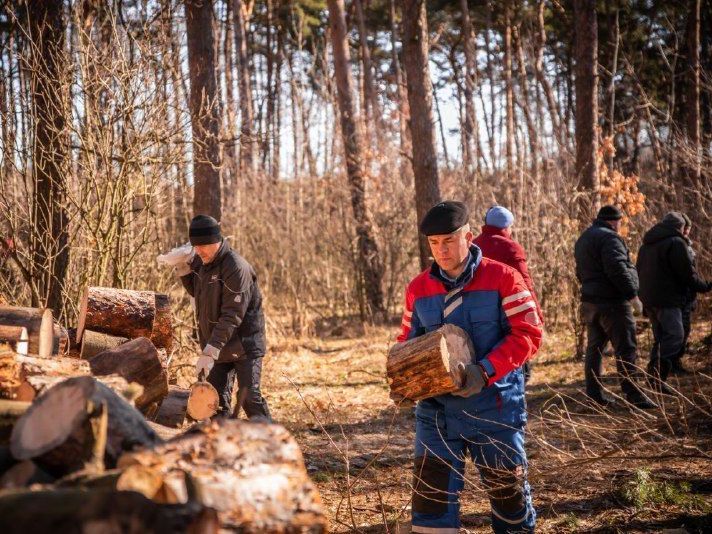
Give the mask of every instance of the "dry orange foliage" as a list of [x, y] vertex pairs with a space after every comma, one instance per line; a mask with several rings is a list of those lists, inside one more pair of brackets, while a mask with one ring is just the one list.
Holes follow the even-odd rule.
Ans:
[[623, 224], [621, 230], [621, 235], [628, 235], [628, 223], [630, 218], [643, 212], [645, 207], [645, 196], [638, 190], [639, 176], [632, 174], [627, 176], [615, 169], [610, 169], [604, 160], [615, 155], [615, 148], [612, 135], [603, 138], [597, 151], [601, 199], [602, 204], [612, 204], [618, 206], [624, 213]]

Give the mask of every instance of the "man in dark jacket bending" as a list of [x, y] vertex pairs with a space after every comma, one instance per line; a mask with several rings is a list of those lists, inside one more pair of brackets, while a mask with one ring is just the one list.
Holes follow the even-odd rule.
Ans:
[[654, 408], [653, 404], [643, 395], [634, 381], [637, 347], [633, 305], [640, 306], [637, 296], [639, 282], [636, 270], [630, 259], [628, 249], [618, 232], [622, 217], [621, 211], [613, 206], [603, 206], [592, 225], [582, 233], [575, 245], [576, 275], [581, 285], [582, 315], [587, 327], [588, 344], [586, 349], [585, 368], [586, 394], [598, 404], [605, 406], [613, 403], [613, 399], [603, 393], [600, 381], [602, 370], [602, 351], [609, 340], [613, 346], [622, 390], [629, 403], [641, 408]]
[[640, 297], [653, 327], [654, 343], [651, 353], [648, 370], [653, 386], [664, 393], [672, 393], [665, 383], [668, 376], [674, 359], [678, 357], [685, 342], [685, 335], [683, 321], [683, 310], [689, 299], [689, 294], [712, 291], [712, 283], [701, 279], [696, 272], [692, 255], [686, 239], [682, 233], [686, 223], [683, 215], [677, 212], [670, 212], [657, 224], [646, 233], [638, 255], [637, 266], [640, 277]]
[[271, 419], [266, 400], [261, 396], [260, 383], [262, 360], [266, 352], [265, 323], [262, 308], [262, 298], [254, 270], [248, 262], [234, 251], [221, 235], [219, 224], [214, 218], [204, 215], [198, 215], [190, 222], [189, 237], [196, 255], [186, 258], [189, 262], [179, 265], [176, 270], [186, 290], [195, 300], [199, 339], [202, 353], [196, 364], [198, 376], [207, 376], [207, 380], [215, 387], [220, 396], [220, 415], [229, 415], [234, 381], [237, 377], [238, 387], [235, 417], [242, 407], [249, 418], [258, 417]]

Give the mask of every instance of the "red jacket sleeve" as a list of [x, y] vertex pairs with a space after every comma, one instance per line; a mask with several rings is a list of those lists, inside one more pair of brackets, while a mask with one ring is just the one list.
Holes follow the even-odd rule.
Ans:
[[414, 294], [410, 284], [406, 289], [405, 307], [404, 310], [401, 325], [401, 332], [397, 338], [397, 342], [403, 342], [414, 336], [410, 335], [415, 332], [412, 322], [418, 318], [413, 316], [414, 304]]
[[502, 308], [509, 322], [510, 331], [500, 343], [480, 362], [490, 376], [489, 383], [495, 382], [513, 370], [521, 366], [536, 353], [541, 343], [542, 335], [542, 328], [535, 299], [520, 274], [512, 269], [507, 269], [500, 278], [500, 283], [498, 289]]
[[526, 253], [521, 245], [515, 242], [513, 252], [514, 266], [518, 272], [522, 275], [524, 282], [531, 293], [533, 299], [534, 299], [539, 317], [542, 323], [544, 322], [544, 317], [535, 292], [534, 285], [528, 270]]

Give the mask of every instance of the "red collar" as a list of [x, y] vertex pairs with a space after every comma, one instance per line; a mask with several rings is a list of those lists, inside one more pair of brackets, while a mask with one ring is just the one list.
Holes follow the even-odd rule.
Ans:
[[481, 229], [483, 235], [487, 235], [492, 236], [496, 235], [508, 238], [511, 238], [511, 234], [508, 228], [499, 228], [494, 226], [488, 225], [483, 225]]

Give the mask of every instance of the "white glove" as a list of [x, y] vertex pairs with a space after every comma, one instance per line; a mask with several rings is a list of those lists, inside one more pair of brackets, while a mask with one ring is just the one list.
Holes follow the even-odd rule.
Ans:
[[640, 299], [637, 296], [630, 300], [631, 304], [635, 315], [637, 316], [642, 315], [643, 311], [643, 305]]
[[220, 350], [213, 346], [208, 344], [203, 350], [201, 355], [198, 359], [196, 365], [196, 371], [199, 378], [202, 376], [207, 377], [219, 355]]

